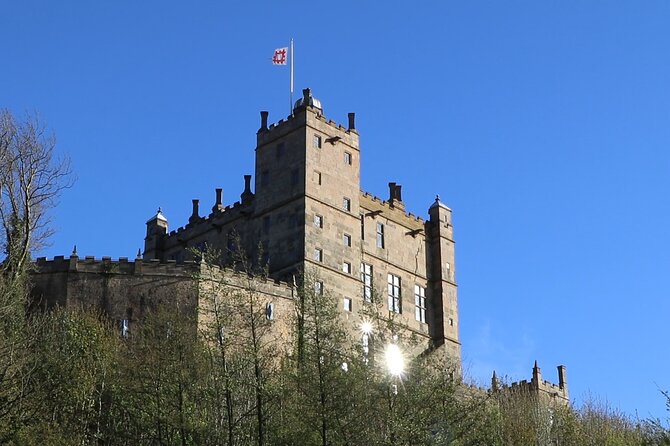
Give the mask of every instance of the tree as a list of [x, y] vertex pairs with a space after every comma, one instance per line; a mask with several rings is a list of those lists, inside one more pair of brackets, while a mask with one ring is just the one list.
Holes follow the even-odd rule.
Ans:
[[27, 420], [29, 415], [25, 410], [24, 401], [31, 388], [31, 376], [36, 369], [35, 358], [30, 349], [34, 342], [35, 333], [25, 317], [25, 311], [28, 300], [28, 287], [27, 272], [31, 251], [43, 245], [51, 232], [48, 222], [48, 211], [55, 203], [62, 190], [70, 186], [72, 178], [67, 159], [58, 160], [55, 156], [55, 138], [46, 134], [45, 129], [34, 116], [27, 116], [23, 122], [18, 122], [8, 110], [0, 110], [0, 226], [0, 246], [5, 258], [0, 257], [0, 443], [5, 433]]
[[65, 158], [58, 159], [55, 153], [56, 141], [54, 136], [46, 132], [45, 128], [34, 115], [27, 115], [24, 121], [18, 122], [8, 110], [0, 110], [0, 222], [3, 230], [0, 236], [0, 243], [6, 255], [3, 267], [15, 277], [20, 274], [30, 258], [30, 251], [41, 248], [53, 231], [48, 224], [49, 220], [48, 212], [55, 204], [62, 190], [72, 185], [72, 177], [69, 160]]

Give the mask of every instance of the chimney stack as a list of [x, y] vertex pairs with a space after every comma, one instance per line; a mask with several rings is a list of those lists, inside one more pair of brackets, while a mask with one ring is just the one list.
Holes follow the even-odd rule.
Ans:
[[389, 182], [389, 204], [394, 207], [398, 206], [399, 207], [404, 207], [401, 196], [401, 185], [399, 185], [394, 182]]
[[563, 365], [559, 365], [557, 368], [558, 370], [559, 388], [565, 390], [567, 389], [567, 374], [566, 367]]
[[251, 191], [251, 175], [244, 175], [245, 187], [243, 192], [241, 195], [241, 202], [242, 204], [246, 204], [250, 202], [253, 198], [253, 194]]
[[260, 130], [267, 130], [268, 120], [268, 111], [262, 111], [260, 112], [261, 118], [261, 125]]
[[213, 212], [219, 211], [223, 211], [222, 198], [223, 188], [216, 188], [216, 200], [215, 204], [212, 209]]
[[355, 113], [351, 112], [349, 113], [348, 114], [348, 130], [355, 130]]
[[199, 220], [199, 199], [193, 199], [192, 202], [192, 214], [190, 218], [189, 219], [189, 223], [192, 223], [198, 220]]

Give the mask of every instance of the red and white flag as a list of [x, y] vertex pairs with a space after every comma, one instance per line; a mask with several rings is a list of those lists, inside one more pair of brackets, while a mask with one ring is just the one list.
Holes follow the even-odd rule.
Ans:
[[273, 55], [272, 60], [273, 65], [287, 65], [288, 55], [288, 47], [283, 47], [285, 48], [279, 48], [275, 50]]

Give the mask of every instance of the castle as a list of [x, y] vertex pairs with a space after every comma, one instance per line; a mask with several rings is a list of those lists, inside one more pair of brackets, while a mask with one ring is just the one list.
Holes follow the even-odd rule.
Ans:
[[354, 113], [349, 113], [346, 127], [325, 118], [320, 101], [306, 88], [289, 117], [274, 124], [268, 124], [268, 112], [262, 111], [257, 138], [253, 192], [251, 186], [252, 176], [247, 174], [240, 200], [231, 205], [223, 205], [223, 189], [217, 189], [213, 206], [202, 215], [199, 200], [192, 200], [192, 213], [186, 225], [170, 232], [167, 219], [160, 209], [147, 223], [144, 250], [134, 261], [86, 258], [80, 259], [75, 251], [69, 258], [38, 259], [34, 295], [47, 305], [70, 305], [100, 295], [98, 304], [108, 315], [119, 320], [124, 334], [153, 305], [178, 299], [181, 305], [195, 307], [202, 291], [195, 282], [192, 273], [202, 267], [193, 259], [193, 249], [214, 248], [228, 256], [238, 250], [262, 257], [273, 283], [267, 283], [261, 291], [267, 295], [268, 309], [279, 319], [286, 301], [293, 296], [293, 278], [306, 271], [313, 272], [315, 290], [329, 293], [337, 299], [344, 319], [354, 326], [361, 325], [363, 304], [377, 298], [383, 300], [384, 311], [419, 339], [423, 348], [441, 348], [460, 365], [461, 357], [453, 231], [451, 210], [437, 197], [429, 208], [427, 221], [407, 212], [399, 183], [389, 182], [389, 196], [384, 200], [360, 190], [360, 148]]

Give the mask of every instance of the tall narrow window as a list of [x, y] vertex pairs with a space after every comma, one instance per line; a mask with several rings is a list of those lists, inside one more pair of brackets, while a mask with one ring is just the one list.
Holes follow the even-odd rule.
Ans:
[[364, 221], [365, 217], [364, 214], [360, 214], [360, 226], [361, 240], [365, 240], [365, 226]]
[[348, 247], [351, 247], [351, 235], [345, 233], [344, 235], [343, 233], [343, 244]]
[[322, 249], [318, 248], [315, 248], [314, 251], [314, 260], [318, 262], [322, 262], [323, 260], [323, 253]]
[[316, 294], [321, 295], [323, 294], [323, 282], [319, 281], [318, 281], [314, 283], [314, 290]]
[[120, 322], [120, 332], [122, 337], [124, 338], [128, 338], [129, 334], [129, 320], [127, 319], [122, 319]]
[[414, 290], [415, 300], [415, 317], [418, 322], [426, 323], [426, 307], [425, 288], [415, 284]]
[[351, 200], [348, 198], [344, 197], [343, 200], [343, 209], [346, 211], [351, 211]]
[[266, 306], [266, 319], [269, 320], [274, 320], [274, 304], [272, 303], [267, 303]]
[[361, 263], [361, 280], [363, 283], [363, 297], [365, 302], [372, 302], [373, 295], [372, 294], [373, 283], [372, 282], [372, 266], [368, 264]]
[[315, 214], [314, 219], [314, 224], [316, 227], [321, 228], [323, 227], [323, 218], [321, 215]]
[[321, 185], [322, 183], [322, 177], [321, 172], [317, 171], [314, 171], [314, 181], [317, 185]]
[[344, 160], [345, 164], [350, 165], [352, 164], [352, 154], [348, 152], [345, 151], [344, 154]]
[[344, 311], [348, 312], [352, 312], [353, 308], [352, 301], [352, 299], [345, 297], [343, 300], [343, 307]]
[[392, 274], [388, 274], [388, 304], [389, 310], [395, 313], [401, 313], [401, 281], [400, 277]]
[[351, 274], [352, 268], [352, 267], [351, 263], [345, 261], [342, 265], [342, 271], [347, 274]]
[[382, 250], [385, 246], [384, 235], [384, 226], [383, 224], [378, 222], [376, 228], [377, 226], [376, 233], [376, 244], [377, 248], [382, 248]]
[[321, 148], [322, 146], [322, 141], [321, 136], [317, 135], [314, 135], [313, 138], [313, 147], [316, 148]]

